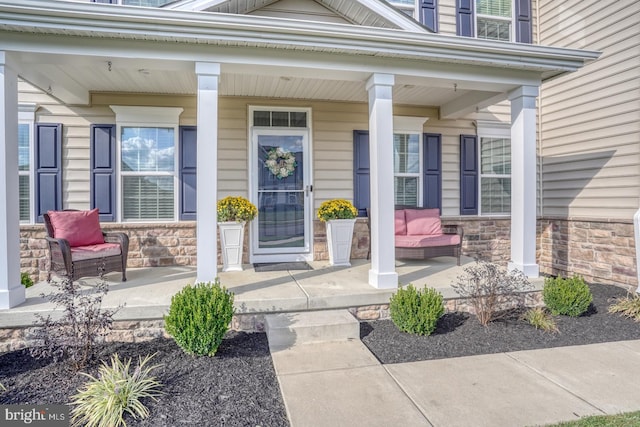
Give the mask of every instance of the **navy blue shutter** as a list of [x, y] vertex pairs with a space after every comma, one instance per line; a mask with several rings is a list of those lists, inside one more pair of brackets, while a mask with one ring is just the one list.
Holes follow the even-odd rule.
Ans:
[[35, 126], [35, 161], [36, 177], [35, 181], [36, 209], [36, 222], [43, 222], [42, 214], [50, 210], [62, 210], [62, 124], [45, 124], [37, 123]]
[[179, 216], [180, 220], [196, 220], [196, 197], [197, 193], [196, 188], [197, 174], [196, 176], [197, 156], [197, 131], [195, 126], [181, 126], [180, 131], [179, 154], [180, 158], [179, 162], [180, 168], [180, 211]]
[[531, 0], [516, 0], [515, 3], [516, 25], [516, 42], [525, 43], [532, 43], [532, 21]]
[[355, 130], [354, 135], [354, 204], [358, 211], [358, 216], [367, 216], [367, 210], [370, 206], [370, 166], [369, 143], [369, 132]]
[[460, 135], [460, 154], [461, 164], [460, 168], [461, 172], [460, 185], [460, 215], [478, 215], [478, 178], [479, 180], [478, 167], [477, 137], [469, 135]]
[[98, 208], [100, 221], [111, 222], [116, 221], [116, 125], [112, 124], [91, 125], [90, 157], [91, 173], [90, 187], [91, 185], [90, 198], [90, 205], [91, 209]]
[[475, 29], [474, 7], [474, 0], [456, 0], [456, 14], [457, 34], [458, 36], [473, 37], [475, 36]]
[[423, 195], [423, 207], [430, 208], [437, 208], [441, 210], [442, 204], [441, 190], [442, 186], [441, 155], [441, 134], [435, 134], [425, 133], [423, 136], [424, 140], [423, 161], [424, 174], [423, 185], [424, 190]]
[[437, 33], [438, 31], [438, 5], [437, 0], [420, 0], [420, 22], [430, 30]]

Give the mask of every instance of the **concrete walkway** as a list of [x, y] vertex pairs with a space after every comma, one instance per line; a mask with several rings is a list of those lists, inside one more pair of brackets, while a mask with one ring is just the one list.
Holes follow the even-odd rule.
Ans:
[[314, 426], [373, 426], [500, 427], [535, 426], [577, 419], [584, 416], [610, 414], [640, 410], [640, 340], [537, 350], [397, 364], [381, 365], [359, 340], [298, 345], [280, 350], [272, 349], [273, 360], [292, 427]]

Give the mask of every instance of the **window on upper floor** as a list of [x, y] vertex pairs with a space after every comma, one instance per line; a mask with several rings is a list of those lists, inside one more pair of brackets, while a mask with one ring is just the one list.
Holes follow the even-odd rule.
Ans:
[[505, 41], [512, 41], [512, 29], [513, 13], [512, 0], [476, 0], [475, 6], [476, 18], [476, 38]]
[[533, 39], [532, 24], [532, 15], [531, 0], [455, 0], [456, 8], [456, 34], [460, 36], [502, 41], [514, 41], [520, 43], [532, 43]]
[[388, 0], [388, 4], [389, 3], [401, 11], [409, 16], [416, 18], [417, 17], [416, 10], [416, 0]]
[[433, 32], [438, 32], [438, 0], [387, 0], [388, 3], [403, 13], [413, 18]]

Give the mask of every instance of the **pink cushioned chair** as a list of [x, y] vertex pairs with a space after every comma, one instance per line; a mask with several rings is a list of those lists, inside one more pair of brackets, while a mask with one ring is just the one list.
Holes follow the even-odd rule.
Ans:
[[50, 211], [43, 216], [48, 235], [46, 239], [49, 247], [49, 269], [47, 281], [51, 281], [51, 272], [55, 273], [59, 276], [74, 281], [83, 277], [100, 276], [102, 268], [104, 274], [112, 272], [122, 272], [122, 281], [126, 281], [126, 270], [129, 241], [128, 236], [123, 233], [105, 233], [100, 229], [98, 209], [88, 211]]

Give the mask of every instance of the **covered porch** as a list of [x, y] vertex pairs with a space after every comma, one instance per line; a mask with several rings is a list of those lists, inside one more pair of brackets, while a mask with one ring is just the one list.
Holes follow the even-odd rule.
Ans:
[[[65, 136], [63, 153], [68, 154], [80, 146], [81, 169], [60, 174], [74, 185], [56, 184], [55, 169], [48, 182], [60, 192], [73, 192], [73, 197], [57, 194], [60, 202], [54, 209], [95, 207], [94, 172], [88, 165], [89, 127], [106, 123], [115, 129], [109, 140], [118, 145], [122, 125], [140, 126], [138, 94], [163, 95], [161, 108], [172, 109], [175, 129], [183, 125], [196, 126], [197, 161], [189, 179], [173, 170], [176, 195], [183, 186], [198, 198], [185, 214], [196, 220], [197, 264], [193, 281], [211, 281], [220, 274], [216, 261], [218, 253], [216, 199], [235, 193], [258, 199], [249, 113], [252, 107], [272, 104], [303, 106], [308, 110], [309, 155], [304, 185], [305, 253], [292, 255], [314, 262], [312, 222], [320, 202], [334, 197], [353, 198], [352, 165], [344, 159], [353, 156], [351, 142], [343, 139], [361, 128], [369, 131], [371, 236], [371, 262], [358, 264], [352, 272], [365, 295], [384, 295], [386, 300], [406, 272], [395, 263], [393, 222], [394, 190], [393, 144], [395, 115], [433, 117], [443, 129], [455, 129], [448, 136], [447, 183], [440, 182], [437, 191], [447, 185], [451, 198], [441, 206], [444, 215], [461, 215], [463, 200], [455, 200], [466, 178], [460, 169], [458, 138], [465, 132], [475, 132], [469, 115], [502, 101], [510, 101], [507, 132], [511, 145], [511, 266], [536, 278], [536, 98], [542, 80], [579, 68], [595, 55], [574, 50], [467, 39], [411, 30], [312, 22], [297, 22], [276, 18], [141, 9], [116, 6], [29, 0], [29, 12], [9, 4], [0, 4], [0, 29], [3, 39], [0, 54], [0, 145], [2, 168], [0, 223], [0, 308], [29, 305], [19, 279], [17, 128], [19, 105], [17, 85], [20, 77], [46, 92], [59, 105], [47, 108], [73, 117], [70, 121], [82, 122], [82, 136]], [[292, 286], [286, 304], [310, 307], [340, 297], [327, 295], [317, 299], [294, 279], [311, 284], [325, 275], [321, 269], [273, 277], [277, 287]], [[324, 115], [325, 128], [320, 133], [314, 103], [350, 105], [343, 116], [355, 118], [338, 131], [330, 126], [335, 116]], [[112, 191], [109, 201], [111, 221], [126, 227], [121, 196]], [[265, 285], [242, 285], [241, 295], [263, 298], [259, 292]], [[120, 184], [118, 161], [114, 161], [113, 187]], [[176, 208], [171, 222], [181, 222], [183, 212]], [[173, 107], [187, 97], [188, 111]], [[105, 102], [96, 108], [95, 93], [101, 94]], [[166, 308], [170, 292], [161, 297]], [[172, 196], [177, 206], [184, 199]], [[476, 175], [470, 185], [479, 187]], [[68, 160], [58, 159], [58, 169]], [[331, 169], [341, 162], [341, 171]], [[127, 282], [122, 289], [136, 287]], [[154, 104], [147, 98], [144, 107]], [[44, 120], [55, 120], [53, 113]]]

